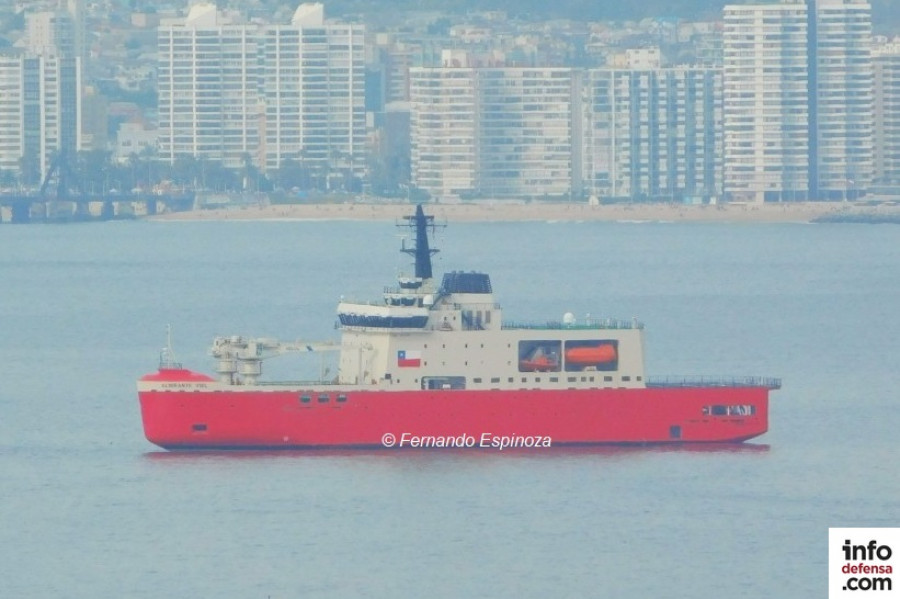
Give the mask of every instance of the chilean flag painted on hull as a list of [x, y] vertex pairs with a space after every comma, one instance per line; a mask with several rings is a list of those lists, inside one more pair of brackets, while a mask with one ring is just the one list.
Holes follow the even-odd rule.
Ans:
[[421, 352], [417, 351], [413, 351], [399, 350], [397, 356], [397, 361], [398, 367], [413, 367], [417, 368], [421, 366]]

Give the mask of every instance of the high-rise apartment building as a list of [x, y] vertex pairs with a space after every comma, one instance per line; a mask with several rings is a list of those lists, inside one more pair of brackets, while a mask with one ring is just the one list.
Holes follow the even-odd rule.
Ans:
[[572, 106], [578, 96], [573, 77], [573, 68], [538, 67], [534, 68], [477, 68], [477, 89], [478, 125], [476, 143], [478, 162], [476, 187], [480, 195], [486, 197], [569, 197], [577, 186], [578, 171], [575, 151], [573, 123], [579, 112]]
[[724, 148], [724, 187], [732, 200], [757, 201], [805, 200], [808, 196], [809, 174], [809, 21], [806, 3], [801, 2], [784, 2], [780, 4], [730, 5], [724, 8], [723, 48]]
[[874, 151], [875, 185], [894, 186], [900, 185], [900, 39], [896, 39], [892, 42], [883, 44], [873, 49], [874, 85]]
[[476, 192], [478, 159], [476, 151], [476, 140], [478, 135], [477, 84], [477, 72], [474, 68], [414, 67], [410, 69], [410, 115], [411, 183], [437, 197], [455, 197]]
[[365, 102], [365, 43], [363, 26], [356, 24], [325, 22], [321, 4], [304, 4], [298, 8], [290, 24], [266, 26], [261, 43], [261, 92], [265, 113], [263, 141], [267, 169], [277, 169], [285, 159], [297, 160], [313, 171], [328, 177], [328, 170], [340, 170], [360, 178], [365, 174], [366, 137]]
[[584, 92], [584, 172], [586, 189], [591, 196], [651, 200], [716, 200], [722, 192], [722, 74], [720, 69], [677, 67], [660, 69], [592, 69], [586, 72]]
[[277, 169], [289, 158], [327, 177], [331, 168], [359, 177], [365, 170], [364, 33], [361, 25], [325, 22], [322, 4], [301, 4], [289, 25], [245, 23], [235, 16], [223, 14], [211, 3], [194, 4], [186, 18], [162, 23], [159, 28], [159, 153], [170, 162], [183, 155], [221, 161], [226, 167], [239, 168], [249, 160], [269, 171]]
[[872, 41], [871, 7], [868, 0], [810, 0], [810, 53], [811, 87], [816, 91], [810, 95], [810, 194], [813, 199], [852, 199], [864, 193], [871, 185], [873, 177], [873, 79], [871, 55]]
[[25, 183], [33, 184], [39, 182], [28, 178], [45, 178], [56, 155], [65, 154], [71, 161], [81, 147], [81, 79], [80, 58], [65, 58], [51, 54], [41, 56], [25, 54], [0, 56], [0, 80], [4, 90], [0, 97], [0, 168], [14, 170], [24, 175]]
[[410, 70], [411, 156], [412, 183], [438, 197], [518, 198], [569, 197], [580, 185], [580, 162], [577, 158], [580, 147], [573, 143], [578, 133], [574, 120], [579, 111], [572, 108], [579, 97], [572, 69], [545, 67], [531, 68], [493, 67], [485, 68], [469, 66], [464, 53], [447, 52], [443, 67], [415, 67]]
[[724, 83], [725, 189], [731, 199], [749, 201], [825, 200], [858, 197], [870, 186], [873, 171], [872, 118], [871, 12], [868, 0], [784, 0], [780, 3], [733, 5], [725, 6], [723, 39]]
[[22, 57], [15, 55], [0, 55], [0, 88], [3, 92], [0, 96], [0, 170], [18, 172], [20, 168], [20, 160], [24, 154], [23, 115], [24, 96], [25, 90], [23, 76], [24, 66]]
[[160, 24], [158, 31], [158, 75], [159, 157], [172, 163], [180, 156], [201, 157], [222, 162], [225, 166], [235, 168], [243, 166], [246, 154], [254, 154], [259, 148], [258, 84], [260, 68], [258, 62], [258, 36], [256, 27], [233, 22], [212, 4], [200, 3], [193, 6], [186, 18]]

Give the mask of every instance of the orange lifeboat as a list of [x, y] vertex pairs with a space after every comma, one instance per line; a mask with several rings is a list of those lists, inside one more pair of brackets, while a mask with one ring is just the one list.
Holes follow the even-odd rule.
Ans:
[[584, 346], [568, 348], [565, 352], [565, 358], [568, 364], [577, 365], [592, 365], [612, 362], [617, 359], [617, 352], [615, 346], [611, 344], [602, 344], [594, 346]]
[[520, 360], [520, 370], [524, 372], [539, 372], [554, 371], [559, 369], [559, 364], [556, 356], [539, 355], [531, 357], [530, 359]]

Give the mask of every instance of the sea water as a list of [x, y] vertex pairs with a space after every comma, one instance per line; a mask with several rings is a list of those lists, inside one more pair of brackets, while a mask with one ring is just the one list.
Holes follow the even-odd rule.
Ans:
[[[648, 375], [758, 375], [782, 377], [784, 388], [772, 394], [769, 433], [749, 444], [731, 447], [538, 449], [512, 452], [476, 450], [166, 453], [144, 440], [134, 381], [154, 369], [170, 324], [176, 357], [190, 368], [212, 372], [208, 348], [213, 336], [237, 334], [317, 341], [335, 338], [335, 306], [341, 297], [375, 299], [409, 265], [390, 222], [128, 222], [0, 227], [0, 596], [5, 597], [450, 597], [824, 597], [829, 526], [899, 526], [900, 483], [896, 474], [900, 423], [900, 227], [870, 225], [618, 223], [455, 223], [438, 232], [434, 271], [471, 270], [489, 272], [506, 320], [560, 320], [565, 312], [592, 317], [637, 318], [646, 324]], [[265, 367], [276, 373], [320, 368], [286, 356]]]

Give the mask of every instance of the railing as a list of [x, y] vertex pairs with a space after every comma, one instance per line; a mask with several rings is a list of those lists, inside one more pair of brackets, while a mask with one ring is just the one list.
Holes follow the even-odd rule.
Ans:
[[571, 324], [560, 321], [549, 321], [545, 323], [505, 322], [501, 325], [503, 329], [557, 330], [611, 329], [614, 330], [640, 330], [644, 328], [644, 324], [634, 319], [630, 320], [610, 319], [587, 319], [587, 320], [576, 322]]
[[744, 377], [719, 377], [697, 376], [656, 376], [647, 378], [646, 387], [762, 387], [773, 390], [781, 388], [781, 379], [777, 378], [748, 376]]

